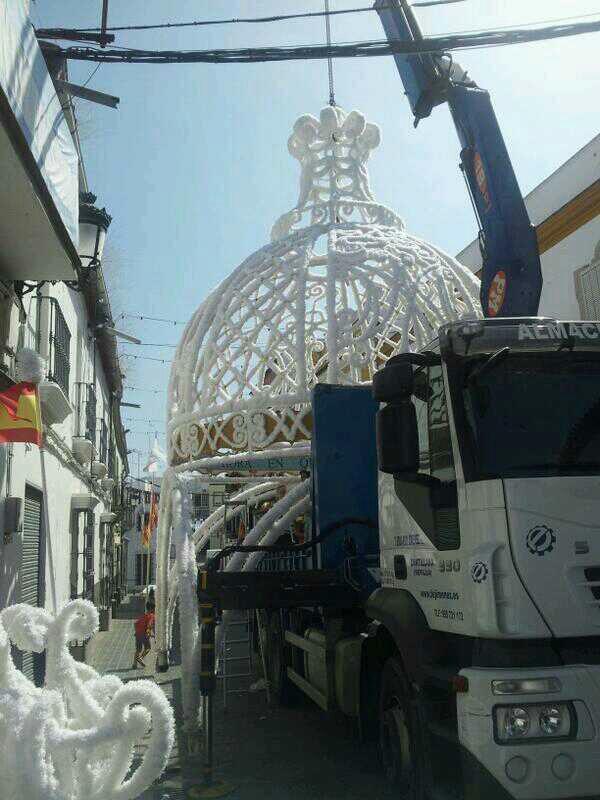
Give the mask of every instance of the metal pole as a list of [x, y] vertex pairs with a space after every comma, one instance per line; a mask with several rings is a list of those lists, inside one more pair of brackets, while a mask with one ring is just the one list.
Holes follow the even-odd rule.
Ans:
[[[200, 635], [201, 657], [199, 686], [202, 699], [202, 703], [204, 734], [204, 782], [207, 787], [213, 784], [213, 735], [214, 717], [213, 700], [216, 682], [215, 671], [215, 608], [213, 602], [199, 602], [200, 626]], [[206, 578], [206, 573], [201, 577]]]

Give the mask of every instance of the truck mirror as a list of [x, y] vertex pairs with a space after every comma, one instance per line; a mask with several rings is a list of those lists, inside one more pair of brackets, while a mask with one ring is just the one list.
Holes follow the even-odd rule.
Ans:
[[396, 363], [392, 358], [384, 368], [374, 374], [372, 389], [374, 399], [379, 402], [385, 402], [387, 403], [408, 398], [413, 394], [414, 382], [413, 368], [412, 364], [405, 360]]
[[376, 437], [378, 464], [380, 470], [385, 473], [392, 474], [408, 479], [416, 477], [419, 467], [419, 448], [417, 423], [415, 407], [409, 399], [398, 403], [391, 403], [379, 410], [376, 416]]

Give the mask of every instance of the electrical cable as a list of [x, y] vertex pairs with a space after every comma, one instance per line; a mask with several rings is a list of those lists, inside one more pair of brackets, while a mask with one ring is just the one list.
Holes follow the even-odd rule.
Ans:
[[[186, 22], [164, 23], [141, 25], [118, 26], [105, 28], [107, 32], [116, 32], [195, 27], [213, 26], [235, 24], [259, 24], [292, 20], [335, 16], [367, 12], [373, 12], [372, 5], [332, 11], [328, 10], [317, 12], [301, 12], [290, 14], [275, 15], [251, 18], [232, 18], [212, 20], [197, 20]], [[58, 29], [71, 33], [92, 33], [99, 32], [101, 28], [79, 28], [75, 29]], [[449, 0], [453, 2], [461, 2], [464, 0]]]
[[179, 345], [171, 343], [158, 344], [160, 343], [144, 343], [146, 342], [142, 343], [136, 346], [155, 347], [161, 348], [164, 347], [175, 348]]
[[144, 360], [156, 362], [160, 362], [164, 364], [168, 364], [172, 363], [172, 359], [163, 359], [155, 357], [142, 356], [128, 352], [119, 352], [119, 357], [127, 357], [132, 358], [138, 360]]
[[258, 63], [297, 60], [318, 60], [331, 58], [376, 57], [394, 54], [434, 53], [473, 48], [516, 44], [567, 37], [600, 31], [600, 19], [594, 21], [523, 30], [514, 28], [504, 31], [488, 31], [467, 36], [453, 35], [429, 37], [416, 41], [377, 40], [331, 45], [313, 45], [281, 47], [226, 49], [187, 51], [169, 51], [101, 49], [81, 47], [69, 47], [61, 51], [69, 59], [115, 63]]
[[125, 390], [134, 391], [145, 392], [155, 394], [155, 395], [164, 394], [166, 389], [151, 389], [127, 385], [123, 385]]
[[182, 321], [170, 319], [163, 318], [159, 318], [143, 315], [126, 312], [122, 312], [122, 313], [118, 315], [118, 319], [123, 319], [128, 318], [146, 321], [160, 322], [167, 323], [175, 325], [182, 325], [187, 324]]
[[97, 65], [92, 71], [83, 85], [83, 87], [86, 87], [90, 82], [102, 65], [102, 63], [98, 63]]

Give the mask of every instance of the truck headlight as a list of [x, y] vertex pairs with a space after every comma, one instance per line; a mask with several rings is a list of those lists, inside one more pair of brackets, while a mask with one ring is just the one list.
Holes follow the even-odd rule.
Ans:
[[513, 707], [508, 709], [504, 717], [503, 728], [504, 737], [508, 739], [516, 738], [526, 736], [530, 728], [531, 719], [528, 710], [522, 707]]
[[510, 706], [497, 706], [494, 710], [495, 738], [499, 742], [504, 743], [521, 741], [544, 740], [560, 738], [565, 739], [575, 738], [576, 730], [576, 715], [572, 703], [565, 702], [546, 704], [522, 704]]
[[557, 705], [548, 706], [542, 709], [539, 714], [539, 727], [543, 734], [549, 736], [553, 736], [568, 735], [570, 731], [570, 716], [567, 704], [562, 705], [556, 704]]

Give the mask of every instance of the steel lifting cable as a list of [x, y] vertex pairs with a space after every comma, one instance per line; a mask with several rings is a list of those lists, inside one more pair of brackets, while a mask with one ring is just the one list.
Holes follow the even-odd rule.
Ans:
[[333, 60], [331, 54], [331, 48], [332, 42], [331, 38], [330, 9], [330, 4], [329, 0], [324, 0], [326, 39], [329, 54], [327, 58], [329, 90], [329, 105], [334, 107], [336, 105], [335, 100], [333, 69]]

